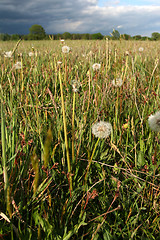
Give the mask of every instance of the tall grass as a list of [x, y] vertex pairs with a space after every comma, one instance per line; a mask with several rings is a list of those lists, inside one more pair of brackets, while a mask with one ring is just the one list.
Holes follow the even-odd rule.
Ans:
[[[114, 41], [103, 40], [99, 41], [66, 41], [66, 45], [71, 47], [72, 51], [64, 56], [61, 42], [51, 40], [49, 41], [21, 41], [17, 46], [15, 42], [0, 42], [1, 110], [0, 190], [1, 194], [0, 205], [0, 238], [5, 239], [66, 239], [159, 239], [160, 222], [159, 211], [160, 150], [159, 146], [160, 136], [149, 129], [148, 122], [148, 116], [160, 109], [160, 73], [158, 61], [160, 42]], [[112, 136], [105, 139], [98, 140], [92, 135], [91, 128], [94, 123], [99, 120], [108, 121], [113, 125], [113, 131]], [[80, 92], [73, 92], [71, 82], [74, 78], [81, 82]], [[112, 80], [121, 76], [124, 84], [118, 89], [113, 86]], [[102, 68], [95, 74], [92, 68], [93, 63], [100, 63]], [[15, 49], [12, 58], [3, 57], [3, 51], [9, 51]], [[15, 70], [13, 66], [17, 61], [21, 61], [23, 68]], [[28, 57], [30, 51], [34, 51], [34, 56]], [[145, 51], [139, 52], [139, 47], [143, 47]], [[58, 61], [63, 62], [59, 66]]]

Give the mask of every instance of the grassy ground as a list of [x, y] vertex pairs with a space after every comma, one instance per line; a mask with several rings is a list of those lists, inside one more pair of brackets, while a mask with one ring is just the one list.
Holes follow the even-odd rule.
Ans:
[[[2, 52], [13, 50], [16, 44], [15, 42], [0, 42], [0, 49], [1, 142], [0, 183], [0, 239], [49, 239], [53, 240], [82, 239], [112, 239], [160, 239], [160, 217], [159, 213], [160, 193], [159, 187], [160, 179], [160, 135], [149, 128], [148, 116], [160, 110], [160, 70], [159, 65], [160, 43], [147, 41], [143, 42], [131, 41], [68, 41], [64, 42], [52, 41], [20, 42], [11, 58], [4, 57]], [[112, 132], [110, 136], [104, 139], [96, 138], [92, 133], [92, 125], [100, 120], [110, 122], [112, 126]], [[119, 87], [113, 86], [112, 79], [122, 78], [123, 84]], [[77, 80], [80, 84], [79, 91], [73, 92], [72, 80]], [[65, 54], [61, 51], [63, 45], [71, 46], [71, 51]], [[98, 63], [102, 65], [98, 71], [94, 71], [92, 67], [93, 63]], [[22, 69], [16, 69], [14, 65], [18, 61], [22, 63]], [[34, 52], [33, 56], [29, 57], [28, 52]], [[139, 51], [139, 47], [143, 47], [143, 51]]]

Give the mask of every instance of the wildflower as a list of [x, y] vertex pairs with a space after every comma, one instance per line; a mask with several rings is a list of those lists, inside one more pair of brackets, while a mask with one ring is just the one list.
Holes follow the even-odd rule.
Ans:
[[92, 132], [96, 137], [103, 138], [107, 138], [111, 133], [112, 129], [112, 125], [108, 122], [101, 121], [96, 123], [92, 126]]
[[34, 53], [32, 52], [30, 52], [28, 53], [29, 57], [35, 56], [34, 55]]
[[22, 66], [21, 62], [16, 62], [16, 65], [15, 63], [13, 67], [16, 69], [21, 69], [22, 67]]
[[70, 49], [71, 48], [67, 46], [63, 46], [62, 48], [62, 52], [65, 53], [69, 53]]
[[150, 115], [148, 119], [148, 122], [151, 129], [156, 132], [160, 132], [160, 111], [156, 112], [154, 115]]
[[73, 92], [78, 92], [81, 85], [80, 82], [79, 82], [76, 80], [72, 80], [71, 83], [72, 84], [72, 88]]
[[140, 47], [139, 50], [139, 52], [143, 52], [144, 48], [142, 47]]
[[112, 80], [112, 84], [116, 87], [121, 87], [123, 83], [122, 79], [121, 78], [117, 78], [117, 79]]
[[8, 51], [10, 52], [5, 52], [4, 55], [4, 57], [6, 57], [10, 58], [12, 55], [12, 51]]
[[92, 65], [92, 67], [94, 71], [98, 71], [100, 69], [101, 65], [101, 64], [96, 63]]

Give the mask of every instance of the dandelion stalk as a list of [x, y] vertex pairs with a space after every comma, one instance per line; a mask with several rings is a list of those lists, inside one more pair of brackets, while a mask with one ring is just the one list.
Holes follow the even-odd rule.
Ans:
[[75, 91], [73, 94], [73, 106], [72, 121], [72, 162], [74, 162], [74, 125], [75, 111]]
[[67, 60], [65, 55], [65, 84], [67, 87], [66, 83], [67, 85], [67, 74], [68, 76], [67, 67]]
[[119, 101], [119, 88], [117, 88], [117, 93], [116, 106], [115, 110], [116, 122], [116, 126], [118, 123], [118, 115]]
[[92, 126], [92, 133], [96, 136], [94, 137], [98, 137], [98, 139], [95, 145], [90, 159], [89, 158], [89, 163], [87, 169], [87, 171], [85, 175], [85, 183], [86, 185], [87, 177], [88, 173], [93, 159], [96, 149], [101, 138], [106, 138], [111, 134], [112, 130], [112, 125], [108, 122], [101, 121], [96, 123]]
[[109, 41], [107, 37], [106, 40], [106, 75], [108, 72], [108, 68], [109, 54]]
[[59, 78], [60, 82], [61, 96], [62, 107], [63, 117], [64, 130], [65, 138], [65, 145], [66, 149], [67, 161], [68, 168], [69, 180], [70, 188], [71, 192], [73, 190], [72, 183], [71, 168], [69, 153], [68, 141], [67, 136], [67, 129], [66, 125], [65, 110], [64, 101], [63, 92], [62, 79], [62, 75], [60, 69], [59, 70]]
[[87, 167], [87, 171], [85, 175], [85, 185], [86, 185], [88, 173], [93, 159], [96, 149], [100, 140], [100, 139], [99, 137], [95, 145], [90, 159], [89, 160], [88, 166]]

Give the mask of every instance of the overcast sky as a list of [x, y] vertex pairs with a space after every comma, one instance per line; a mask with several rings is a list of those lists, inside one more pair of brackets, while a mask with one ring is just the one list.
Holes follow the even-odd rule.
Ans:
[[151, 36], [151, 33], [156, 32], [160, 32], [160, 0], [0, 0], [0, 33], [16, 34], [14, 33], [23, 34], [29, 34], [29, 28], [34, 24], [39, 24], [45, 29], [46, 33], [52, 34], [68, 32], [73, 33], [95, 33], [99, 32], [107, 36], [113, 29], [117, 29], [121, 34], [126, 33], [132, 35]]

